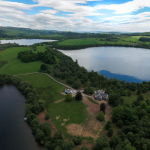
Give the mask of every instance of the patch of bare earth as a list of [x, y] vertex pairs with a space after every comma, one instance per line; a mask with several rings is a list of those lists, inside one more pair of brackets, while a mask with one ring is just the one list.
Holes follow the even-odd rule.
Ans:
[[63, 92], [59, 93], [62, 95], [67, 95]]
[[[75, 136], [92, 137], [94, 140], [98, 138], [100, 133], [103, 129], [104, 126], [106, 122], [101, 122], [99, 121], [95, 118], [100, 109], [100, 106], [96, 104], [93, 103], [86, 98], [88, 97], [83, 97], [83, 103], [88, 106], [87, 107], [88, 116], [86, 120], [87, 120], [86, 123], [82, 124], [70, 124], [66, 126], [67, 129], [69, 134], [71, 134]], [[106, 105], [105, 120], [108, 121], [111, 117], [111, 108], [107, 103], [107, 101], [106, 103], [105, 101]]]
[[65, 100], [65, 98], [62, 99], [54, 102], [57, 103], [58, 103]]
[[56, 129], [54, 125], [51, 121], [50, 119], [46, 120], [45, 119], [45, 112], [44, 111], [42, 112], [41, 113], [37, 115], [37, 117], [40, 123], [43, 124], [44, 122], [48, 122], [51, 126], [52, 131], [51, 134], [52, 138], [54, 134], [56, 130]]

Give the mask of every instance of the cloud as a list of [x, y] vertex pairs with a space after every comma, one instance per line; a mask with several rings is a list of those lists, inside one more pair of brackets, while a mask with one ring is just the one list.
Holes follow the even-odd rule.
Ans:
[[[7, 24], [11, 24], [18, 27], [26, 27], [36, 29], [40, 29], [73, 31], [128, 31], [126, 32], [132, 31], [134, 32], [149, 31], [150, 21], [150, 12], [145, 12], [135, 15], [127, 15], [129, 14], [122, 15], [124, 13], [132, 12], [137, 10], [146, 6], [150, 6], [146, 0], [142, 0], [142, 2], [135, 0], [122, 4], [100, 5], [94, 7], [85, 5], [89, 1], [96, 1], [94, 0], [58, 0], [60, 1], [52, 0], [33, 0], [38, 4], [26, 4], [15, 2], [11, 2], [0, 0], [0, 25]], [[103, 9], [114, 10], [118, 14], [120, 13], [121, 15], [115, 15], [111, 17], [102, 13], [100, 13], [99, 9]], [[25, 10], [29, 10], [34, 11], [34, 8], [37, 7], [40, 9], [41, 5], [43, 10], [39, 10], [36, 14], [32, 15], [27, 14]], [[98, 21], [93, 21], [92, 17], [99, 19]], [[62, 14], [61, 16], [55, 15], [58, 13]], [[46, 7], [44, 11], [43, 6]], [[90, 20], [89, 17], [87, 17], [90, 16]], [[63, 14], [64, 11], [64, 16]]]
[[89, 14], [95, 11], [95, 8], [90, 6], [84, 6], [79, 4], [85, 4], [89, 1], [101, 1], [99, 0], [58, 0], [60, 1], [53, 0], [47, 1], [49, 0], [33, 0], [33, 1], [38, 3], [38, 7], [39, 6], [51, 7], [57, 10], [66, 12], [77, 13], [81, 15], [84, 14], [84, 15]]
[[120, 14], [131, 13], [138, 10], [143, 8], [146, 7], [150, 7], [150, 3], [149, 0], [134, 0], [121, 4], [115, 4], [105, 5], [101, 5], [95, 6], [95, 9], [101, 9], [114, 10], [115, 12], [115, 14]]
[[31, 10], [32, 8], [38, 6], [36, 5], [32, 5], [21, 3], [16, 2], [12, 2], [0, 0], [0, 7], [14, 8], [18, 9]]

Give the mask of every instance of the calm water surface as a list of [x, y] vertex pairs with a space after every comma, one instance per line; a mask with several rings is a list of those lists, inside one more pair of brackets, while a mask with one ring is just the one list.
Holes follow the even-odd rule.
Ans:
[[0, 150], [44, 150], [44, 148], [39, 146], [35, 141], [35, 139], [29, 126], [24, 120], [24, 116], [25, 112], [24, 110], [25, 106], [25, 97], [19, 92], [15, 86], [11, 85], [0, 85]]
[[98, 47], [94, 48], [89, 48], [77, 50], [60, 50], [60, 51], [76, 60], [77, 59], [80, 66], [84, 66], [86, 69], [91, 70], [97, 71], [101, 74], [108, 77], [109, 78], [116, 78], [120, 80], [124, 80], [128, 82], [142, 82], [143, 80], [147, 81], [150, 80], [150, 50], [140, 48], [120, 47]]
[[52, 40], [38, 39], [14, 39], [12, 40], [0, 40], [1, 42], [1, 44], [10, 43], [16, 43], [20, 45], [32, 45], [36, 43], [47, 42], [52, 42], [57, 40]]

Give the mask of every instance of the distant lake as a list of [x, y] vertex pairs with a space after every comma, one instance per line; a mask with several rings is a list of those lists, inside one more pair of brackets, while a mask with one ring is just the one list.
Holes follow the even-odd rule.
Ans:
[[150, 79], [150, 50], [140, 48], [124, 47], [95, 47], [93, 48], [89, 48], [77, 50], [60, 50], [60, 51], [69, 56], [74, 60], [78, 60], [79, 65], [85, 67], [88, 71], [93, 70], [98, 72], [103, 75], [108, 77], [109, 78], [115, 78], [119, 80], [123, 80], [127, 82], [137, 82], [141, 83], [144, 79], [144, 81], [149, 81]]
[[32, 133], [30, 126], [24, 121], [25, 109], [25, 103], [26, 99], [25, 98], [18, 90], [15, 86], [6, 84], [4, 85], [0, 84], [0, 150], [45, 150], [45, 148], [38, 145]]
[[14, 39], [12, 40], [0, 40], [1, 42], [1, 44], [10, 43], [16, 43], [20, 45], [32, 45], [36, 43], [48, 42], [52, 42], [57, 40], [52, 40], [38, 39]]

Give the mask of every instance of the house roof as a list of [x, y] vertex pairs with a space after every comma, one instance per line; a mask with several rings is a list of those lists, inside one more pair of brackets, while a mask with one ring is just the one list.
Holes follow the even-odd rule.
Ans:
[[98, 97], [106, 97], [104, 98], [108, 97], [108, 94], [104, 93], [104, 90], [98, 90], [97, 92], [96, 90], [95, 96]]

